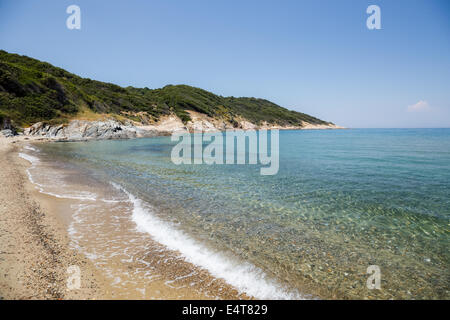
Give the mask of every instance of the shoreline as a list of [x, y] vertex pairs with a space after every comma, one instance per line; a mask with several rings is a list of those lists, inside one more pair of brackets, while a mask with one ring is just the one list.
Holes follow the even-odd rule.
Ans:
[[[8, 138], [0, 137], [0, 165], [2, 169], [0, 176], [1, 181], [0, 186], [0, 228], [1, 232], [0, 251], [0, 299], [103, 299], [103, 294], [101, 288], [104, 287], [104, 280], [88, 259], [69, 247], [69, 240], [65, 229], [50, 201], [46, 200], [34, 187], [29, 180], [25, 171], [29, 165], [26, 160], [19, 158], [18, 153], [19, 146], [25, 141], [29, 142], [36, 140], [31, 138], [25, 140], [24, 137]], [[85, 271], [81, 276], [81, 288], [74, 290], [68, 290], [67, 281], [69, 274], [67, 270], [72, 265], [82, 266]]]
[[[58, 140], [39, 137], [29, 137], [21, 135], [10, 138], [0, 137], [0, 166], [4, 169], [0, 175], [0, 233], [1, 237], [0, 248], [0, 299], [27, 299], [83, 300], [108, 299], [143, 299], [141, 290], [131, 284], [118, 289], [107, 276], [103, 268], [98, 268], [95, 262], [70, 244], [68, 227], [73, 214], [70, 209], [69, 202], [42, 192], [29, 179], [27, 169], [31, 168], [30, 162], [18, 156], [24, 144], [34, 143], [53, 142]], [[155, 281], [148, 282], [142, 279], [141, 283], [150, 294], [150, 299], [173, 299], [180, 294], [182, 299], [212, 299], [210, 294], [179, 288], [168, 288], [167, 284], [170, 280], [164, 277]], [[203, 279], [210, 282], [208, 289], [215, 291], [219, 290], [221, 299], [250, 299], [245, 294], [239, 293], [221, 279], [212, 277], [207, 271], [179, 259], [175, 264], [170, 265], [170, 273], [191, 268]], [[74, 265], [81, 268], [81, 289], [68, 290], [67, 283], [70, 276], [67, 268]]]
[[[87, 181], [89, 170], [70, 170], [71, 166], [61, 166], [57, 152], [53, 155], [51, 147], [58, 144], [46, 144], [57, 140], [38, 137], [17, 136], [13, 138], [0, 138], [0, 166], [4, 169], [0, 175], [0, 299], [187, 299], [247, 299], [252, 297], [240, 295], [227, 283], [216, 273], [212, 276], [209, 268], [203, 268], [198, 263], [181, 259], [176, 253], [185, 251], [168, 246], [154, 235], [161, 231], [150, 230], [138, 239], [133, 234], [111, 229], [109, 216], [130, 226], [129, 208], [140, 209], [131, 198], [138, 197], [138, 203], [147, 198], [124, 185], [108, 176], [97, 181], [120, 184], [112, 188], [128, 194], [127, 190], [133, 193], [125, 200], [105, 190], [92, 201], [104, 201], [112, 207], [118, 207], [120, 202], [128, 202], [128, 209], [119, 217], [105, 211], [103, 215], [97, 215], [97, 209], [84, 212], [79, 216], [94, 213], [95, 218], [81, 221], [77, 227], [104, 222], [116, 235], [106, 232], [85, 229], [83, 243], [75, 247], [67, 238], [74, 239], [67, 227], [70, 223], [67, 218], [73, 215], [66, 191], [96, 193], [103, 186]], [[149, 294], [139, 295], [135, 284], [120, 285], [115, 287], [104, 268], [91, 257], [90, 243], [98, 239], [104, 243], [103, 248], [121, 251], [136, 240], [142, 240], [140, 250], [132, 250], [128, 261], [123, 262], [126, 257], [118, 255], [111, 262], [117, 265], [115, 271], [138, 270], [154, 275], [155, 266], [159, 278], [155, 281], [135, 277]], [[433, 287], [428, 288], [426, 294], [418, 295], [420, 291], [406, 294], [402, 291], [388, 292], [368, 296], [356, 286], [353, 298], [392, 298], [409, 299], [416, 295], [420, 298], [436, 296]], [[83, 291], [66, 291], [67, 267], [73, 264], [83, 266]], [[300, 292], [310, 292], [320, 299], [341, 299], [347, 297], [326, 289], [305, 286]], [[57, 183], [48, 186], [46, 180], [39, 179], [40, 173], [56, 182], [61, 168], [71, 172], [62, 185]], [[428, 269], [426, 264], [430, 264], [430, 259], [424, 260], [419, 255], [419, 262], [425, 264], [417, 266], [417, 270], [430, 270], [436, 279], [441, 279], [443, 274], [438, 272], [440, 264]], [[365, 278], [364, 271], [357, 266], [344, 270], [355, 279]], [[207, 294], [190, 285], [192, 269], [196, 274], [195, 282], [209, 285], [213, 284], [214, 288], [201, 286]], [[169, 263], [161, 263], [157, 253], [169, 253]], [[167, 282], [174, 283], [174, 278], [179, 288], [167, 288]], [[388, 279], [395, 281], [402, 278], [387, 273]], [[392, 282], [395, 290], [401, 290], [401, 282]], [[165, 237], [173, 238], [174, 233], [163, 231]], [[379, 259], [388, 262], [388, 252]], [[134, 221], [133, 230], [139, 225], [142, 229], [143, 224]], [[405, 257], [400, 258], [412, 262], [415, 256]], [[222, 295], [215, 295], [218, 289], [225, 289]], [[180, 270], [190, 278], [180, 277]], [[45, 189], [40, 189], [40, 183], [45, 184]], [[31, 167], [25, 154], [30, 157]], [[115, 235], [126, 236], [120, 239]], [[345, 241], [349, 247], [352, 242]], [[60, 185], [67, 189], [58, 189]], [[129, 242], [120, 242], [123, 238]], [[303, 295], [308, 299], [313, 296]]]
[[51, 139], [59, 141], [84, 141], [95, 140], [128, 139], [161, 136], [167, 136], [176, 133], [191, 133], [202, 132], [206, 133], [249, 130], [338, 130], [347, 128], [331, 124], [315, 124], [303, 122], [302, 126], [288, 126], [272, 125], [265, 123], [258, 125], [245, 120], [241, 120], [238, 127], [233, 127], [230, 123], [201, 114], [193, 111], [189, 111], [192, 120], [184, 124], [176, 115], [163, 116], [158, 122], [146, 125], [130, 121], [120, 121], [110, 117], [106, 117], [101, 120], [93, 120], [73, 119], [68, 124], [50, 125], [43, 122], [36, 123], [29, 127], [24, 129], [24, 135], [31, 137], [38, 137], [46, 139]]

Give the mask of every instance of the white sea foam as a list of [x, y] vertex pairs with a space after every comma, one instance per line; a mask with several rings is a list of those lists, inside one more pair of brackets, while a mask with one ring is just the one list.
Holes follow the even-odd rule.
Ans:
[[148, 233], [158, 242], [166, 246], [168, 249], [180, 252], [183, 257], [186, 261], [209, 271], [214, 277], [223, 279], [229, 284], [236, 288], [240, 292], [254, 297], [260, 299], [302, 299], [303, 297], [298, 291], [285, 288], [267, 276], [262, 270], [251, 264], [246, 262], [238, 263], [234, 263], [223, 254], [212, 250], [206, 247], [169, 223], [158, 218], [152, 211], [149, 205], [137, 198], [122, 187], [115, 183], [111, 183], [114, 187], [124, 192], [128, 195], [129, 200], [133, 205], [132, 219], [136, 224], [139, 231]]
[[40, 190], [40, 192], [49, 195], [53, 196], [57, 198], [66, 199], [76, 200], [85, 201], [85, 200], [90, 201], [96, 201], [97, 199], [97, 195], [93, 193], [89, 192], [81, 192], [77, 194], [60, 194], [49, 192], [48, 191]]
[[[31, 168], [34, 168], [34, 166], [38, 161], [39, 163], [39, 159], [33, 156], [27, 154], [21, 153], [17, 154], [22, 158], [28, 161], [32, 164]], [[30, 172], [29, 167], [26, 171], [26, 172], [31, 183], [35, 184], [37, 186], [41, 189], [43, 187], [36, 182], [35, 182]]]
[[28, 161], [32, 164], [34, 164], [40, 161], [39, 160], [39, 159], [33, 156], [23, 153], [19, 153], [18, 156]]
[[41, 193], [45, 194], [59, 198], [65, 199], [78, 200], [85, 201], [83, 200], [93, 201], [97, 200], [97, 195], [94, 193], [83, 191], [73, 194], [56, 193], [46, 190], [46, 186], [36, 181], [30, 171], [30, 169], [34, 169], [36, 165], [40, 162], [38, 158], [28, 154], [22, 153], [17, 154], [22, 158], [30, 162], [32, 166], [26, 170], [26, 172], [31, 183], [35, 185]]
[[24, 149], [36, 152], [37, 152], [39, 151], [35, 148], [29, 145], [25, 145], [24, 148]]
[[[159, 219], [153, 212], [150, 206], [117, 184], [111, 183], [117, 189], [122, 191], [128, 196], [128, 200], [133, 204], [132, 220], [136, 223], [138, 230], [149, 234], [157, 241], [171, 250], [178, 251], [186, 261], [209, 271], [213, 277], [224, 279], [229, 284], [237, 289], [240, 293], [244, 293], [259, 299], [303, 299], [297, 290], [289, 290], [268, 277], [262, 270], [251, 264], [246, 262], [234, 262], [224, 254], [210, 249], [193, 239], [170, 223]], [[97, 195], [89, 192], [81, 192], [78, 194], [58, 194], [48, 191], [46, 186], [41, 184], [34, 180], [30, 170], [34, 168], [39, 162], [39, 158], [23, 153], [19, 153], [20, 157], [30, 162], [33, 165], [26, 171], [31, 182], [37, 186], [40, 192], [59, 198], [65, 198], [79, 200], [97, 200]], [[114, 202], [118, 200], [100, 199], [104, 202]], [[73, 224], [69, 229], [69, 233], [75, 233]]]

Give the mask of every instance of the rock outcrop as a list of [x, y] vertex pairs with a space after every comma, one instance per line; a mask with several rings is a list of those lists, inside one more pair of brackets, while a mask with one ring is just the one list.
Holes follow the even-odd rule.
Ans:
[[11, 137], [17, 135], [17, 133], [16, 129], [12, 123], [10, 119], [6, 118], [1, 118], [0, 116], [0, 134], [1, 134], [6, 137]]
[[5, 137], [11, 137], [15, 135], [15, 132], [13, 130], [9, 129], [4, 129], [6, 130], [1, 130], [0, 133]]
[[109, 119], [101, 121], [73, 120], [68, 124], [51, 125], [39, 122], [24, 130], [24, 135], [38, 136], [60, 140], [75, 141], [117, 139], [125, 139], [166, 135], [176, 132], [214, 132], [227, 130], [272, 129], [277, 129], [281, 130], [288, 129], [341, 129], [333, 124], [322, 125], [311, 124], [304, 121], [303, 126], [284, 126], [269, 124], [265, 122], [259, 125], [254, 124], [244, 119], [239, 119], [234, 123], [220, 119], [214, 118], [192, 111], [188, 111], [192, 120], [184, 124], [181, 119], [174, 115], [162, 116], [159, 121], [148, 125], [138, 125], [130, 121], [123, 123], [113, 119]]
[[74, 141], [96, 140], [117, 139], [126, 139], [142, 137], [149, 137], [159, 135], [161, 134], [153, 130], [148, 130], [142, 129], [130, 123], [124, 124], [115, 120], [111, 119], [104, 121], [97, 121], [75, 120], [71, 121], [68, 125], [50, 125], [39, 122], [24, 130], [25, 135], [39, 136], [63, 140]]

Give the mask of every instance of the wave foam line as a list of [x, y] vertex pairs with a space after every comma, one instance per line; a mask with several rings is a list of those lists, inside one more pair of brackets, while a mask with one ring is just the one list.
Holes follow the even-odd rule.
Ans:
[[223, 279], [229, 284], [237, 289], [240, 293], [244, 293], [259, 299], [303, 299], [302, 295], [296, 290], [289, 290], [269, 278], [262, 270], [251, 264], [246, 262], [239, 264], [234, 264], [222, 254], [211, 250], [205, 247], [168, 223], [163, 221], [154, 215], [151, 210], [142, 200], [137, 198], [118, 184], [110, 182], [115, 188], [122, 191], [128, 195], [129, 200], [133, 205], [132, 219], [138, 227], [138, 231], [145, 232], [151, 235], [153, 239], [167, 247], [168, 249], [180, 252], [183, 257], [186, 261], [209, 271], [212, 276]]
[[44, 190], [45, 186], [35, 181], [30, 171], [30, 169], [34, 168], [37, 163], [39, 163], [39, 158], [23, 153], [19, 153], [18, 156], [30, 162], [32, 166], [26, 170], [26, 172], [31, 183], [32, 183], [36, 186], [40, 193], [46, 194], [58, 198], [85, 201], [83, 200], [96, 201], [97, 199], [96, 194], [88, 192], [83, 192], [82, 195], [74, 195], [58, 194], [46, 191]]
[[18, 156], [28, 161], [33, 165], [38, 162], [39, 162], [39, 159], [33, 156], [23, 153], [19, 153]]
[[36, 152], [37, 152], [39, 151], [35, 148], [29, 145], [26, 145], [25, 144], [24, 149], [29, 150]]

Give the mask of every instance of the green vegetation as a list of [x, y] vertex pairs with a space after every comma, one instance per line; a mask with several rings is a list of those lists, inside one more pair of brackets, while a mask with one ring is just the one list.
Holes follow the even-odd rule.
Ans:
[[193, 110], [213, 117], [225, 119], [233, 123], [237, 123], [235, 119], [240, 117], [257, 124], [266, 121], [270, 123], [282, 125], [301, 125], [301, 121], [318, 124], [325, 124], [326, 122], [308, 115], [286, 109], [264, 99], [248, 98], [222, 97], [201, 89], [184, 85], [169, 85], [159, 89], [124, 87], [112, 84], [79, 77], [60, 68], [55, 67], [48, 63], [0, 50], [0, 119], [10, 119], [17, 125], [26, 126], [42, 120], [51, 123], [63, 123], [82, 114], [104, 114], [125, 117], [135, 121], [149, 121], [156, 120], [162, 115], [175, 114], [185, 122], [189, 121], [190, 117], [186, 110]]

